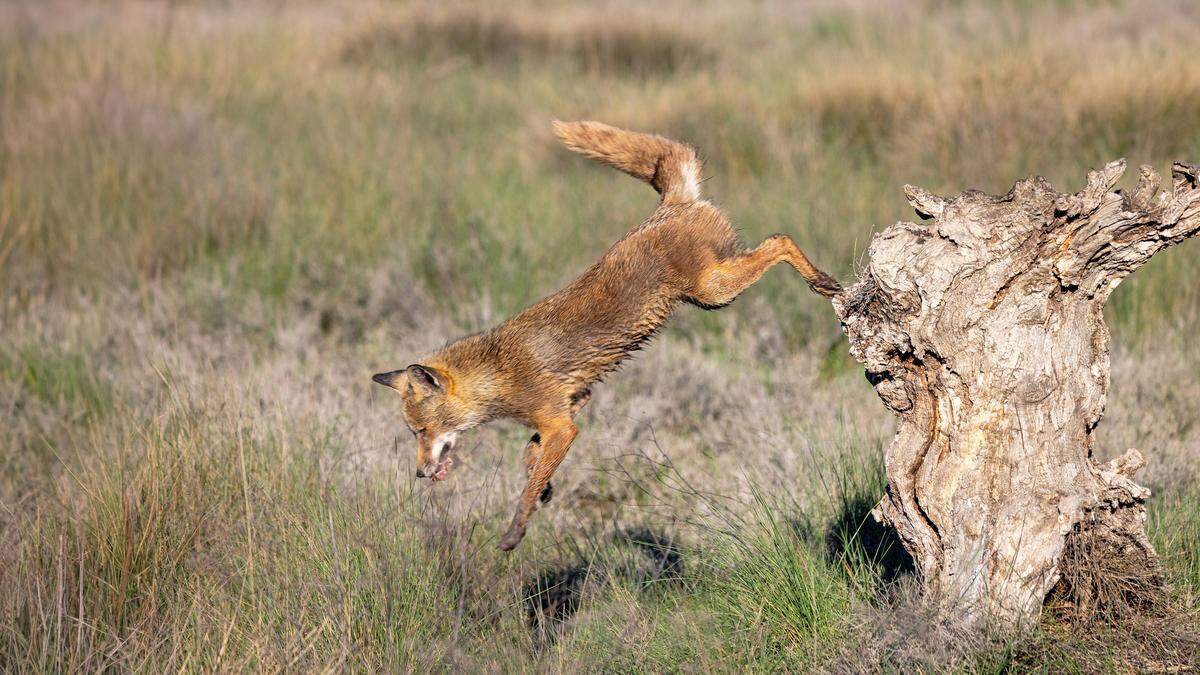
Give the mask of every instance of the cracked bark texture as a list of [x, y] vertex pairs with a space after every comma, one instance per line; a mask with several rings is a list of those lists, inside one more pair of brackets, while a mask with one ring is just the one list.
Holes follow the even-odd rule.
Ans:
[[1015, 622], [1035, 616], [1058, 578], [1067, 535], [1082, 528], [1153, 567], [1158, 563], [1144, 530], [1146, 489], [1132, 480], [1145, 461], [1134, 448], [1108, 463], [1096, 462], [1093, 433], [1104, 412], [1110, 369], [1109, 335], [1101, 311], [1118, 283], [1160, 251], [1200, 231], [1200, 166], [1174, 164], [1172, 187], [1159, 192], [1159, 175], [1145, 166], [1132, 193], [1114, 189], [1126, 166], [1120, 160], [1088, 174], [1087, 185], [1075, 194], [1061, 194], [1041, 177], [1019, 181], [1006, 196], [991, 196], [972, 189], [950, 199], [907, 185], [906, 196], [923, 222], [899, 222], [873, 237], [867, 266], [859, 282], [833, 299], [854, 356], [864, 367], [881, 400], [900, 418], [898, 432], [885, 453], [888, 490], [874, 514], [894, 527], [915, 561], [923, 582], [954, 614], [971, 621], [987, 616]]

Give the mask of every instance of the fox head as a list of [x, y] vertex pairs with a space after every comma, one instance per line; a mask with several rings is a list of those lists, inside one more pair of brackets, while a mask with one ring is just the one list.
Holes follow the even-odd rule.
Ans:
[[402, 399], [402, 413], [406, 425], [417, 441], [417, 478], [428, 477], [435, 481], [444, 479], [452, 463], [450, 454], [457, 439], [457, 433], [470, 426], [470, 415], [463, 402], [453, 395], [453, 380], [446, 370], [419, 364], [413, 364], [404, 369], [374, 375], [372, 379], [399, 392]]

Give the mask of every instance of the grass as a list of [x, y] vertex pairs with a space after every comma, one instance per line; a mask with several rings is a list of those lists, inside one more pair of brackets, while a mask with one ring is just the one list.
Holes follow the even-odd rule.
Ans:
[[72, 409], [86, 418], [102, 415], [110, 410], [113, 404], [113, 393], [89, 361], [87, 355], [79, 351], [38, 345], [31, 345], [13, 352], [0, 354], [0, 374], [7, 380], [19, 382], [27, 395], [47, 406]]
[[675, 31], [662, 22], [630, 23], [615, 17], [599, 22], [595, 14], [560, 15], [557, 21], [547, 21], [523, 14], [491, 13], [474, 8], [461, 8], [441, 12], [420, 8], [394, 23], [373, 26], [346, 44], [341, 57], [350, 64], [402, 68], [415, 59], [429, 66], [462, 57], [476, 66], [501, 66], [514, 67], [551, 62], [577, 67], [581, 72], [625, 76], [669, 75], [687, 67], [701, 65], [711, 61], [713, 55], [701, 43]]
[[1156, 550], [1167, 560], [1174, 591], [1189, 605], [1194, 605], [1200, 594], [1200, 529], [1195, 496], [1192, 491], [1177, 490], [1164, 495], [1158, 509], [1153, 510], [1149, 528]]
[[[850, 280], [876, 230], [911, 215], [899, 187], [909, 182], [948, 194], [972, 187], [1003, 193], [1018, 177], [1041, 172], [1062, 189], [1079, 187], [1087, 169], [1124, 155], [1134, 164], [1200, 160], [1199, 13], [1187, 2], [911, 2], [718, 6], [524, 3], [503, 11], [471, 4], [85, 3], [0, 5], [0, 453], [0, 668], [7, 670], [298, 669], [545, 671], [1097, 671], [1181, 666], [1189, 617], [1081, 633], [1048, 619], [1020, 641], [955, 633], [913, 595], [910, 560], [868, 515], [885, 489], [878, 461], [893, 430], [824, 305], [780, 270], [723, 312], [684, 311], [654, 345], [595, 393], [550, 507], [537, 515], [527, 540], [511, 557], [494, 550], [521, 482], [522, 429], [501, 425], [471, 433], [452, 480], [433, 488], [412, 481], [412, 449], [396, 435], [395, 402], [368, 379], [464, 332], [483, 329], [569, 279], [654, 207], [647, 187], [563, 151], [549, 135], [549, 119], [593, 118], [690, 140], [706, 158], [705, 192], [726, 209], [748, 241], [787, 231], [824, 267]], [[1117, 289], [1108, 308], [1115, 346], [1113, 390], [1098, 445], [1102, 454], [1135, 445], [1150, 457], [1150, 534], [1163, 556], [1175, 606], [1194, 616], [1200, 585], [1196, 402], [1200, 397], [1195, 245], [1164, 253]]]

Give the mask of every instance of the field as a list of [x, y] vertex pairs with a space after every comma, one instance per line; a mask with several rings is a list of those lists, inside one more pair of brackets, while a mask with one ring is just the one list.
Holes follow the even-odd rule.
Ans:
[[536, 514], [525, 542], [510, 556], [495, 550], [524, 480], [520, 454], [527, 431], [506, 422], [469, 433], [450, 481], [415, 481], [413, 449], [394, 394], [371, 383], [371, 373], [403, 367], [451, 338], [486, 328], [566, 282], [654, 208], [649, 187], [565, 151], [551, 137], [550, 120], [589, 118], [691, 141], [706, 158], [705, 194], [724, 207], [750, 243], [777, 231], [791, 233], [821, 267], [850, 282], [874, 232], [911, 215], [900, 188], [907, 182], [948, 194], [972, 187], [1003, 194], [1017, 178], [1040, 173], [1061, 189], [1081, 187], [1087, 170], [1121, 156], [1165, 170], [1171, 160], [1200, 161], [1200, 7], [1185, 0], [922, 0], [643, 4], [618, 0], [579, 6], [536, 0], [510, 6], [347, 2], [0, 2], [0, 589], [0, 670], [811, 671], [1161, 670], [1195, 667], [1200, 606], [1200, 292], [1197, 243], [1161, 254], [1116, 290], [1108, 311], [1114, 346], [1113, 387], [1100, 435], [1105, 455], [1136, 446], [1149, 457], [1150, 529], [1171, 581], [1171, 608], [1127, 620], [1072, 622], [1060, 607], [1021, 638], [963, 633], [922, 606], [903, 551], [867, 514], [883, 492], [882, 453], [893, 424], [848, 353], [832, 311], [789, 270], [775, 270], [726, 310], [683, 309], [653, 345], [598, 389], [555, 484], [555, 502]]

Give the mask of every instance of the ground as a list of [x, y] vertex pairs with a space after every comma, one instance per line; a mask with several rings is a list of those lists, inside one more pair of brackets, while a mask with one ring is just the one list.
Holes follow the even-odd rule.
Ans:
[[962, 634], [922, 607], [901, 550], [867, 514], [882, 493], [881, 451], [894, 427], [847, 351], [831, 309], [787, 269], [776, 269], [729, 308], [711, 314], [687, 307], [646, 352], [595, 390], [548, 507], [536, 514], [525, 542], [512, 556], [495, 550], [524, 477], [519, 456], [528, 432], [502, 423], [464, 436], [452, 478], [436, 485], [413, 479], [414, 452], [393, 393], [371, 383], [370, 374], [401, 367], [448, 339], [487, 327], [563, 284], [654, 208], [656, 197], [645, 185], [566, 152], [553, 141], [549, 120], [589, 118], [692, 141], [706, 160], [704, 189], [752, 242], [785, 231], [843, 283], [852, 280], [873, 232], [911, 215], [900, 186], [1005, 192], [1015, 179], [1040, 172], [1062, 190], [1078, 189], [1087, 170], [1120, 156], [1166, 170], [1171, 160], [1200, 161], [1200, 9], [1182, 0], [1063, 2], [906, 0], [835, 2], [730, 4], [520, 3], [503, 13], [482, 6], [367, 2], [12, 3], [0, 5], [0, 410], [0, 664], [15, 670], [115, 669], [696, 670], [1163, 670], [1192, 665], [1188, 631], [1200, 593], [1199, 373], [1200, 249], [1193, 242], [1161, 255], [1118, 288], [1108, 308], [1115, 350], [1112, 394], [1099, 439], [1105, 457], [1135, 446], [1149, 457], [1150, 529], [1171, 579], [1170, 607], [1107, 627], [1074, 628], [1057, 608], [1023, 638]]

